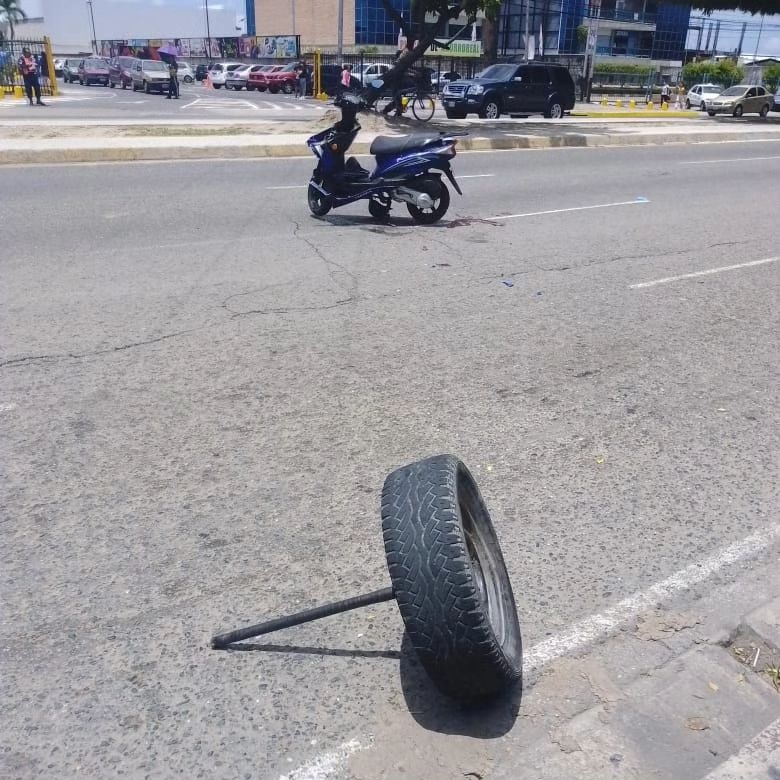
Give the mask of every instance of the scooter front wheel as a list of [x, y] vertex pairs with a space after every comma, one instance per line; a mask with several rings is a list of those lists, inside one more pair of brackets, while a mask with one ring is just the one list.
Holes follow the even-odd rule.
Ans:
[[310, 183], [308, 187], [308, 204], [311, 212], [314, 216], [321, 217], [326, 216], [331, 209], [332, 205], [329, 197], [325, 195], [316, 187]]
[[425, 189], [433, 200], [433, 204], [431, 208], [424, 209], [407, 202], [407, 208], [413, 220], [419, 224], [429, 225], [438, 222], [448, 210], [450, 203], [450, 197], [449, 192], [445, 184], [438, 179], [434, 179], [429, 182]]

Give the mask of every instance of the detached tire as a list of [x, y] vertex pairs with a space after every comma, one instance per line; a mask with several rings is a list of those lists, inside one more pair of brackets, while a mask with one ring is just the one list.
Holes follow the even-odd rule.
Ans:
[[412, 464], [390, 474], [384, 483], [381, 509], [386, 558], [395, 596], [409, 637], [425, 669], [440, 690], [453, 698], [470, 701], [488, 698], [505, 691], [522, 678], [522, 642], [513, 593], [492, 522], [474, 480], [465, 465], [452, 456], [441, 455]]

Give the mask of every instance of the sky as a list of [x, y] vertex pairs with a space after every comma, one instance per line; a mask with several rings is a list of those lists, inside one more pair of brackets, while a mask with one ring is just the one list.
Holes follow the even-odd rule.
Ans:
[[[708, 25], [720, 20], [721, 24], [717, 45], [718, 51], [733, 51], [738, 46], [743, 23], [748, 23], [742, 47], [742, 54], [754, 55], [758, 43], [758, 55], [780, 57], [780, 14], [763, 16], [763, 29], [761, 29], [761, 16], [738, 12], [718, 11], [708, 16], [695, 9], [691, 15], [691, 24], [700, 24], [702, 19], [705, 27], [702, 39], [702, 49], [706, 41]], [[688, 48], [695, 48], [698, 38], [698, 31], [689, 31]], [[714, 26], [710, 46], [714, 37]]]
[[[148, 6], [168, 7], [190, 9], [202, 9], [204, 5], [204, 0], [123, 0], [123, 2], [134, 2]], [[245, 0], [209, 0], [209, 9], [217, 11], [223, 9], [233, 9], [237, 15], [246, 15], [246, 5]], [[24, 11], [31, 17], [41, 17], [44, 0], [21, 0], [20, 4]], [[59, 0], [64, 6], [72, 6], [76, 11], [86, 4], [86, 0]], [[102, 6], [109, 7], [114, 0], [92, 0], [96, 9]]]

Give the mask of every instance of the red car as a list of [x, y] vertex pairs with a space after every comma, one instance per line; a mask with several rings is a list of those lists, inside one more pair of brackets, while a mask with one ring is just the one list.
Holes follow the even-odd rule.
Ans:
[[292, 94], [295, 90], [295, 86], [298, 76], [295, 70], [298, 65], [291, 63], [269, 73], [266, 77], [268, 86], [268, 90], [272, 93], [278, 93], [280, 90], [286, 94]]
[[109, 66], [107, 60], [103, 58], [93, 57], [91, 58], [86, 58], [80, 62], [78, 69], [79, 82], [83, 85], [89, 86], [95, 82], [107, 87], [109, 83]]
[[110, 60], [109, 65], [109, 83], [112, 88], [117, 86], [117, 84], [121, 84], [122, 89], [132, 85], [132, 71], [137, 62], [136, 58], [125, 56], [119, 56]]
[[281, 70], [284, 66], [278, 65], [265, 65], [260, 68], [260, 70], [250, 73], [247, 83], [247, 89], [250, 91], [257, 90], [262, 92], [268, 90], [268, 76], [273, 72]]

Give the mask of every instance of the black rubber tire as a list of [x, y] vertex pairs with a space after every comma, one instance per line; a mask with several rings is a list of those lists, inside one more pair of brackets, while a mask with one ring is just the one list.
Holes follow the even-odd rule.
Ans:
[[710, 111], [712, 110], [708, 111], [709, 116], [714, 117], [715, 115], [715, 111]]
[[419, 95], [414, 98], [412, 102], [412, 115], [419, 121], [426, 122], [431, 120], [435, 113], [435, 103], [433, 99], [430, 95]]
[[768, 104], [764, 104], [761, 109], [759, 113], [759, 115], [763, 118], [767, 117], [767, 116], [769, 112], [769, 106]]
[[687, 111], [688, 110], [691, 108], [691, 104], [689, 99], [686, 99], [685, 103], [685, 107]]
[[220, 89], [222, 85], [212, 84], [213, 88], [216, 90]]
[[548, 105], [544, 113], [545, 118], [552, 118], [561, 119], [564, 115], [563, 106], [558, 99], [553, 99]]
[[[501, 106], [498, 100], [494, 98], [486, 100], [479, 112], [479, 117], [485, 119], [485, 118], [494, 119], [500, 119], [501, 113]], [[495, 107], [495, 114], [492, 108], [490, 107], [494, 105]]]
[[737, 105], [734, 110], [733, 112], [733, 116], [736, 117], [740, 117], [743, 115], [744, 111], [743, 107], [741, 105]]
[[449, 192], [445, 184], [437, 176], [433, 176], [422, 181], [416, 180], [413, 186], [426, 192], [435, 200], [438, 200], [438, 204], [430, 211], [424, 211], [412, 204], [407, 202], [406, 204], [408, 212], [415, 222], [419, 224], [430, 225], [439, 221], [444, 215], [448, 209], [450, 204], [450, 197]]
[[189, 84], [193, 83], [193, 79], [191, 76], [187, 75], [185, 77], [184, 75], [183, 81], [185, 84]]
[[389, 218], [391, 207], [391, 203], [384, 204], [375, 198], [370, 198], [368, 204], [369, 213], [374, 219], [380, 222], [386, 222]]
[[292, 94], [294, 90], [292, 85], [288, 83], [285, 83], [282, 87], [282, 92], [287, 95]]
[[331, 209], [331, 204], [330, 199], [322, 195], [318, 189], [311, 184], [309, 184], [307, 195], [308, 203], [311, 213], [317, 217], [322, 217], [328, 214]]
[[150, 94], [151, 92], [151, 87], [149, 83], [145, 81], [143, 83], [143, 90], [146, 94]]
[[439, 455], [404, 467], [388, 475], [383, 486], [381, 512], [386, 558], [394, 593], [410, 640], [424, 668], [441, 691], [459, 700], [480, 700], [505, 692], [522, 678], [522, 642], [513, 593], [493, 525], [473, 477], [463, 463], [451, 455]]

